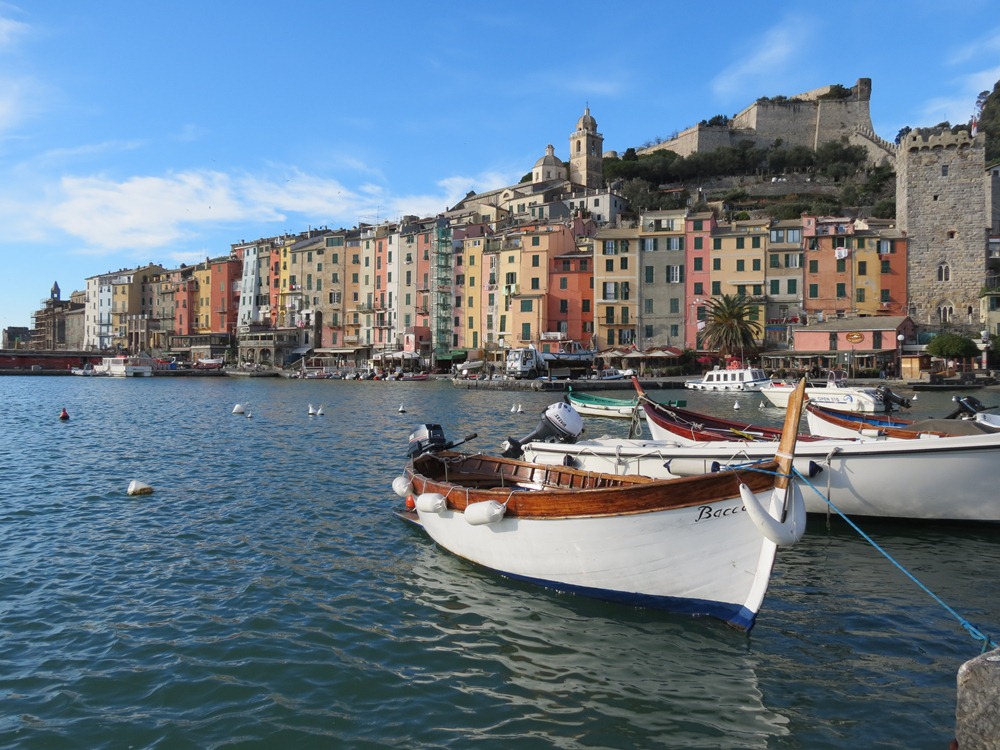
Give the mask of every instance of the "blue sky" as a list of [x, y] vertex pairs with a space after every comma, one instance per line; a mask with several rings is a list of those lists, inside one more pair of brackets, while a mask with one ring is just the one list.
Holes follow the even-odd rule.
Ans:
[[57, 280], [66, 298], [91, 275], [153, 261], [171, 267], [228, 253], [230, 243], [321, 226], [337, 227], [441, 212], [467, 193], [515, 183], [552, 144], [567, 159], [568, 137], [588, 103], [609, 148], [622, 152], [719, 114], [733, 115], [760, 96], [791, 95], [834, 82], [850, 86], [860, 77], [873, 78], [872, 120], [878, 134], [892, 141], [900, 128], [969, 121], [977, 94], [1000, 80], [1000, 4], [992, 0], [809, 3], [799, 2], [677, 2], [461, 3], [186, 0], [39, 0], [0, 4], [0, 327], [31, 325], [31, 313]]

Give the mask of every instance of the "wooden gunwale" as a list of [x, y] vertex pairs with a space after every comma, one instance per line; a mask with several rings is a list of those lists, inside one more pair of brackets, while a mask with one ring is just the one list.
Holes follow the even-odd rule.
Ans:
[[[740, 500], [739, 483], [744, 482], [756, 493], [766, 492], [776, 483], [777, 463], [772, 461], [761, 465], [761, 470], [737, 470], [671, 480], [656, 480], [633, 475], [614, 475], [583, 471], [561, 466], [548, 466], [477, 454], [463, 454], [445, 451], [418, 456], [406, 470], [415, 495], [434, 491], [444, 496], [450, 509], [463, 512], [469, 503], [493, 500], [507, 506], [506, 515], [527, 518], [595, 517], [634, 514], [699, 506], [724, 501]], [[532, 491], [526, 487], [540, 487], [546, 488]]]

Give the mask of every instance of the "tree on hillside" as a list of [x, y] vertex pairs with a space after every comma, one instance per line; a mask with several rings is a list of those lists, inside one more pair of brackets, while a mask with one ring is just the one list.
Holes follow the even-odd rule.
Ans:
[[762, 336], [762, 328], [759, 323], [750, 319], [751, 311], [755, 306], [744, 295], [723, 295], [709, 300], [706, 315], [706, 323], [701, 335], [704, 348], [716, 350], [722, 355], [744, 355], [756, 351], [756, 341]]
[[1000, 80], [994, 86], [992, 93], [984, 91], [977, 100], [978, 120], [978, 129], [985, 134], [986, 142], [986, 151], [985, 156], [987, 164], [992, 164], [1000, 160]]

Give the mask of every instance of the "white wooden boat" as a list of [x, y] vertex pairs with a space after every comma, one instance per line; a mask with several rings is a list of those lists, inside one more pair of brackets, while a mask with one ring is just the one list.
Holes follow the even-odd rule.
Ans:
[[[570, 387], [566, 399], [569, 404], [581, 415], [609, 418], [632, 418], [639, 403], [638, 395], [628, 399], [617, 398], [595, 394], [575, 391]], [[686, 402], [682, 401], [671, 401], [664, 405], [673, 406], [684, 406]]]
[[925, 435], [947, 437], [1000, 432], [1000, 419], [998, 415], [981, 412], [969, 413], [967, 418], [946, 417], [916, 420], [908, 420], [888, 414], [869, 414], [831, 410], [810, 402], [806, 407], [807, 422], [811, 435], [829, 438], [855, 438], [874, 435], [903, 439], [915, 439]]
[[690, 389], [712, 391], [756, 391], [771, 383], [771, 380], [761, 368], [728, 368], [724, 369], [717, 367], [711, 371], [705, 373], [701, 379], [685, 381], [685, 387]]
[[[830, 371], [827, 380], [822, 382], [814, 382], [807, 386], [806, 393], [809, 401], [834, 410], [872, 413], [892, 411], [893, 405], [892, 400], [887, 400], [884, 389], [848, 386], [847, 375], [844, 371]], [[789, 397], [794, 387], [792, 383], [774, 382], [760, 388], [760, 392], [773, 407], [786, 408]]]
[[[815, 485], [802, 488], [806, 510], [811, 513], [830, 513], [825, 496], [846, 515], [929, 520], [952, 520], [1000, 522], [1000, 495], [996, 492], [997, 470], [1000, 460], [1000, 433], [949, 437], [926, 435], [906, 440], [882, 437], [798, 441], [793, 466]], [[769, 458], [774, 452], [773, 441], [718, 441], [684, 445], [670, 438], [657, 440], [593, 439], [570, 444], [527, 442], [523, 447], [525, 459], [542, 464], [564, 464], [590, 471], [667, 478], [709, 472]]]
[[399, 495], [414, 496], [412, 516], [435, 542], [454, 554], [507, 576], [559, 590], [618, 602], [722, 619], [737, 628], [751, 629], [767, 588], [777, 545], [796, 542], [803, 532], [805, 518], [800, 494], [787, 475], [795, 445], [799, 403], [790, 406], [785, 431], [766, 472], [725, 472], [670, 481], [657, 481], [642, 477], [606, 475], [559, 466], [542, 466], [506, 458], [433, 450], [415, 456], [393, 486]]

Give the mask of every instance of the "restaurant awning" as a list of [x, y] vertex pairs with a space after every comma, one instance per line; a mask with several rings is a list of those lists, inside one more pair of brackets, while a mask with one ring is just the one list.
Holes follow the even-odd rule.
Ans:
[[314, 350], [317, 355], [334, 354], [352, 354], [358, 351], [358, 347], [345, 347], [341, 348], [327, 348]]

